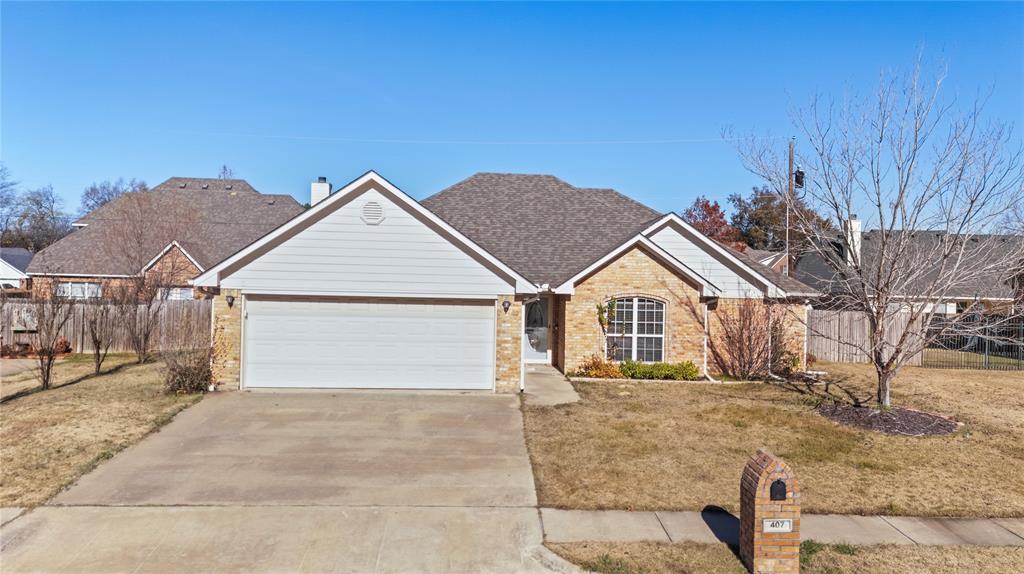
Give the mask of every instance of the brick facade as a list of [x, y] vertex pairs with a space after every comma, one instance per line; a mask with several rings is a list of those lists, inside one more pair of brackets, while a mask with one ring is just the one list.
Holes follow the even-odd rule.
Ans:
[[[212, 302], [213, 344], [212, 366], [213, 380], [220, 390], [237, 390], [240, 385], [241, 357], [241, 337], [242, 299], [238, 290], [222, 289], [219, 294], [215, 295]], [[227, 301], [228, 295], [235, 298], [233, 305], [229, 307]]]
[[[188, 287], [190, 280], [198, 276], [202, 271], [176, 247], [172, 247], [146, 271], [146, 283], [170, 287]], [[103, 295], [107, 297], [115, 296], [119, 290], [131, 286], [131, 279], [114, 277], [50, 276], [33, 275], [31, 279], [33, 297], [42, 298], [47, 298], [52, 291], [53, 283], [100, 283]]]
[[[604, 335], [598, 320], [597, 306], [617, 297], [644, 296], [665, 302], [665, 316], [664, 361], [669, 362], [692, 361], [698, 368], [702, 368], [704, 356], [703, 305], [699, 302], [696, 287], [656, 260], [642, 248], [637, 247], [625, 253], [577, 285], [574, 294], [564, 299], [564, 319], [562, 324], [559, 364], [566, 371], [575, 370], [582, 361], [595, 354], [603, 355], [605, 348]], [[563, 317], [563, 309], [556, 309], [555, 317]]]
[[[496, 342], [495, 388], [496, 392], [507, 393], [519, 392], [520, 386], [522, 363], [523, 302], [511, 296], [500, 296], [496, 302], [495, 344]], [[503, 304], [506, 300], [512, 304], [507, 313], [503, 308]]]

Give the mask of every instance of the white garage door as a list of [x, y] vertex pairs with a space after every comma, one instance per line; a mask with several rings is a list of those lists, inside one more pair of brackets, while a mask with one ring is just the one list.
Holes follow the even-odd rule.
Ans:
[[492, 389], [494, 380], [494, 303], [490, 301], [460, 304], [356, 303], [246, 300], [243, 385], [248, 388], [363, 388], [428, 389]]

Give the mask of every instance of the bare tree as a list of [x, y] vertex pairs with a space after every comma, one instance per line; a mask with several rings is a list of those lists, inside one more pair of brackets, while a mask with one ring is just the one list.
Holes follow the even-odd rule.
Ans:
[[19, 201], [17, 189], [18, 182], [12, 179], [9, 169], [4, 164], [0, 163], [0, 245], [7, 246], [10, 238], [9, 236], [13, 228], [18, 208]]
[[[870, 358], [877, 375], [877, 401], [882, 408], [889, 408], [891, 386], [902, 368], [929, 343], [954, 332], [989, 338], [1000, 329], [979, 329], [980, 322], [970, 320], [983, 310], [981, 303], [972, 304], [972, 312], [933, 322], [933, 314], [962, 299], [964, 291], [977, 292], [979, 298], [1008, 291], [1013, 272], [1024, 259], [1024, 241], [1008, 234], [1007, 210], [1021, 209], [1024, 185], [1021, 150], [1014, 146], [1009, 125], [983, 117], [983, 99], [963, 104], [941, 98], [943, 72], [925, 80], [920, 61], [909, 74], [883, 74], [876, 90], [867, 97], [848, 97], [839, 103], [818, 96], [807, 107], [794, 112], [793, 120], [804, 146], [797, 158], [807, 172], [806, 203], [828, 219], [837, 232], [793, 209], [795, 231], [812, 239], [808, 250], [829, 270], [819, 279], [833, 309], [865, 313], [870, 333], [861, 350]], [[746, 168], [764, 179], [772, 190], [793, 206], [801, 198], [787, 194], [788, 171], [783, 152], [768, 140], [751, 138], [738, 146]], [[1012, 310], [995, 321], [1020, 321], [1020, 313]], [[872, 229], [869, 239], [857, 229], [862, 224]]]
[[[48, 289], [33, 300], [29, 318], [23, 318], [23, 327], [32, 330], [31, 343], [37, 359], [36, 371], [43, 390], [48, 390], [52, 386], [55, 362], [58, 354], [65, 349], [60, 348], [66, 344], [63, 332], [74, 311], [76, 300], [62, 293], [57, 282], [48, 282]], [[34, 325], [26, 325], [26, 323], [31, 321]]]
[[179, 242], [187, 237], [191, 228], [197, 221], [196, 212], [183, 209], [180, 203], [166, 202], [162, 194], [151, 192], [126, 193], [116, 204], [116, 209], [106, 215], [107, 224], [104, 245], [108, 255], [127, 276], [111, 284], [109, 295], [115, 302], [118, 321], [127, 330], [131, 344], [140, 364], [150, 359], [153, 340], [161, 312], [168, 297], [168, 288], [185, 286], [195, 271], [194, 265], [181, 250]]
[[99, 374], [114, 339], [117, 315], [117, 308], [111, 299], [100, 297], [89, 303], [85, 314], [85, 326], [91, 341], [95, 374]]
[[22, 246], [36, 253], [71, 232], [70, 217], [63, 210], [63, 202], [50, 185], [14, 195], [15, 206], [12, 222], [7, 230], [7, 236], [4, 240], [4, 246]]
[[80, 213], [84, 215], [95, 210], [127, 193], [147, 191], [148, 187], [144, 181], [133, 179], [125, 181], [122, 177], [113, 182], [107, 181], [92, 184], [83, 191], [80, 204]]
[[218, 174], [218, 179], [226, 180], [227, 179], [234, 179], [234, 171], [227, 165], [223, 163]]

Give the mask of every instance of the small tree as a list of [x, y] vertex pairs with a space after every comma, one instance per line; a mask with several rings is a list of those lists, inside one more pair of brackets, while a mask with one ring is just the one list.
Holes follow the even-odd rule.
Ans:
[[113, 342], [117, 320], [116, 307], [111, 299], [99, 298], [87, 305], [85, 316], [86, 329], [92, 346], [94, 373], [99, 374]]
[[[809, 238], [808, 249], [829, 271], [819, 279], [832, 309], [860, 313], [867, 319], [868, 336], [864, 345], [836, 338], [839, 344], [854, 345], [869, 357], [877, 376], [877, 402], [883, 409], [891, 406], [890, 390], [901, 369], [931, 342], [955, 334], [990, 340], [1008, 331], [974, 319], [985, 310], [979, 302], [970, 311], [933, 322], [936, 311], [958, 303], [964, 292], [979, 293], [1008, 290], [1024, 258], [1024, 239], [1008, 234], [1021, 220], [1006, 216], [1024, 203], [1024, 168], [1021, 149], [1014, 145], [1009, 124], [984, 119], [982, 102], [976, 100], [963, 106], [939, 97], [943, 75], [926, 82], [919, 63], [908, 75], [883, 75], [877, 89], [870, 96], [846, 98], [839, 104], [815, 98], [807, 109], [794, 113], [793, 122], [810, 149], [797, 155], [807, 172], [806, 201], [831, 221], [827, 227], [793, 208], [793, 224], [800, 234]], [[746, 167], [764, 179], [779, 199], [795, 207], [797, 198], [787, 193], [788, 172], [782, 150], [761, 139], [750, 139], [739, 146]], [[1024, 311], [1012, 308], [996, 320], [1005, 325], [1021, 320]], [[862, 241], [854, 220], [873, 228], [870, 244]]]
[[128, 192], [107, 210], [105, 230], [110, 235], [104, 243], [110, 257], [127, 276], [110, 285], [110, 298], [115, 302], [117, 319], [127, 332], [130, 344], [140, 364], [149, 360], [160, 316], [168, 296], [168, 288], [186, 284], [196, 268], [175, 243], [188, 237], [192, 228], [199, 221], [194, 210], [182, 210], [181, 205], [166, 203], [159, 192]]
[[59, 285], [56, 281], [51, 281], [47, 290], [34, 300], [31, 307], [31, 320], [35, 325], [22, 325], [28, 329], [34, 329], [31, 339], [37, 362], [36, 372], [43, 390], [51, 389], [55, 362], [58, 354], [70, 349], [61, 348], [67, 344], [64, 335], [64, 330], [74, 311], [76, 300], [60, 292]]

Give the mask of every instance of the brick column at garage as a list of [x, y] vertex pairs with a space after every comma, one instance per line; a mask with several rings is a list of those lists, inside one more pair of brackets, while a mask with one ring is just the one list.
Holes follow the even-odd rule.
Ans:
[[[212, 339], [213, 351], [211, 368], [214, 383], [218, 385], [218, 390], [238, 390], [240, 385], [241, 356], [241, 296], [239, 290], [222, 289], [213, 299], [212, 308]], [[233, 304], [229, 306], [227, 300], [229, 296], [234, 298]]]
[[[499, 296], [496, 302], [495, 342], [496, 346], [495, 359], [495, 391], [502, 393], [514, 393], [519, 392], [522, 373], [522, 317], [523, 303], [512, 296]], [[509, 302], [509, 307], [507, 312], [502, 305]]]

